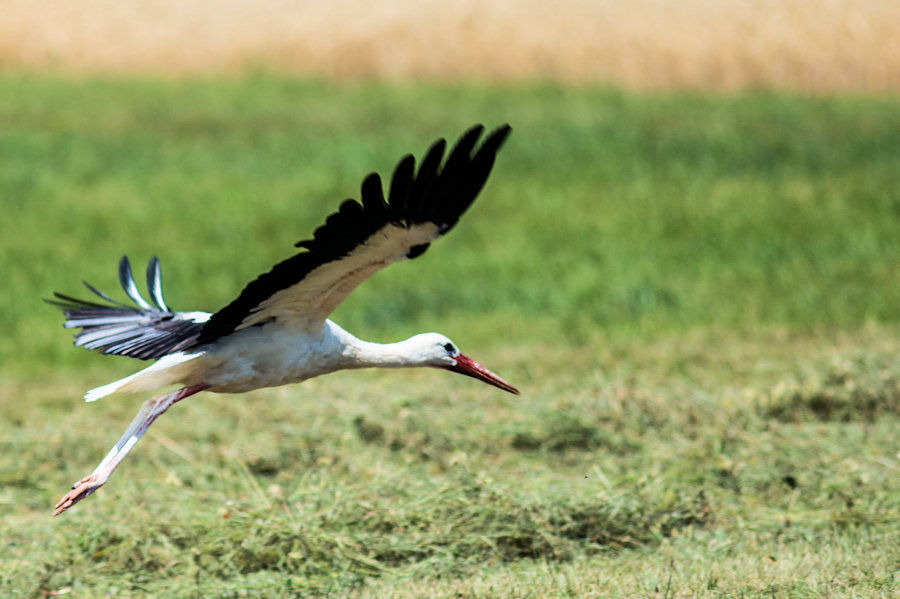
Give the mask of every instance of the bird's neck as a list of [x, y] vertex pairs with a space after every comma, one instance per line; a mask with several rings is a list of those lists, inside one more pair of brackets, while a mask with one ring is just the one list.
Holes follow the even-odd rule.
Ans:
[[385, 368], [399, 368], [423, 366], [422, 360], [411, 355], [407, 340], [394, 343], [381, 344], [357, 340], [357, 344], [345, 350], [345, 355], [351, 359], [354, 366], [362, 368], [368, 367]]
[[410, 339], [386, 344], [370, 342], [361, 340], [329, 321], [330, 333], [339, 339], [343, 347], [342, 352], [343, 358], [346, 362], [346, 368], [365, 368], [369, 367], [384, 368], [398, 368], [423, 366], [422, 360], [416, 357]]

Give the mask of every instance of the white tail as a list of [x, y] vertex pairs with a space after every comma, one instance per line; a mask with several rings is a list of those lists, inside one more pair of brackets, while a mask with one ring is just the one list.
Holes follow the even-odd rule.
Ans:
[[136, 373], [124, 378], [90, 390], [83, 396], [87, 402], [92, 402], [117, 392], [136, 392], [153, 390], [168, 385], [178, 383], [190, 374], [191, 368], [183, 367], [188, 363], [205, 354], [204, 351], [190, 354], [180, 353], [165, 356], [150, 366]]

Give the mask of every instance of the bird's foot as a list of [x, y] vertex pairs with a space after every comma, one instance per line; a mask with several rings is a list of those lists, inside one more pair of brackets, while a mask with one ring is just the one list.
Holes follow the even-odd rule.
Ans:
[[55, 516], [60, 514], [78, 502], [90, 495], [106, 482], [106, 479], [95, 473], [94, 473], [77, 482], [73, 485], [71, 490], [55, 505], [53, 515]]

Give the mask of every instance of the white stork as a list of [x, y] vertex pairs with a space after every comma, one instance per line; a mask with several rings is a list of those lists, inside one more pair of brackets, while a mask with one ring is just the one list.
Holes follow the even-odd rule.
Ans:
[[334, 309], [364, 280], [391, 263], [421, 255], [434, 240], [448, 232], [481, 191], [491, 171], [497, 153], [511, 130], [507, 124], [495, 130], [475, 149], [484, 127], [478, 125], [465, 132], [443, 162], [446, 143], [442, 138], [431, 146], [416, 173], [414, 156], [403, 157], [393, 173], [387, 202], [378, 173], [365, 177], [361, 189], [362, 203], [347, 199], [309, 239], [295, 244], [304, 250], [277, 265], [247, 285], [236, 299], [216, 313], [171, 311], [162, 295], [160, 266], [155, 256], [149, 263], [146, 280], [154, 306], [139, 294], [127, 256], [118, 265], [121, 284], [136, 306], [120, 303], [85, 282], [85, 286], [106, 302], [83, 301], [57, 292], [51, 302], [64, 310], [67, 328], [80, 328], [74, 345], [156, 362], [137, 373], [87, 392], [86, 401], [94, 401], [115, 392], [139, 392], [177, 383], [181, 389], [146, 401], [126, 431], [91, 474], [81, 480], [54, 506], [56, 516], [100, 488], [157, 417], [175, 403], [201, 391], [236, 393], [294, 383], [341, 369], [423, 367], [442, 368], [470, 376], [516, 395], [519, 390], [460, 352], [450, 339], [438, 333], [424, 333], [396, 343], [383, 344], [361, 341], [327, 318]]

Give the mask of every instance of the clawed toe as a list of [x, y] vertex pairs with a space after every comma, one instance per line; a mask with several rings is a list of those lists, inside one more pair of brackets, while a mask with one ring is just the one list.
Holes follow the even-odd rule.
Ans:
[[87, 497], [103, 484], [103, 483], [95, 473], [75, 483], [67, 494], [61, 498], [54, 508], [53, 516], [60, 514], [81, 500]]

